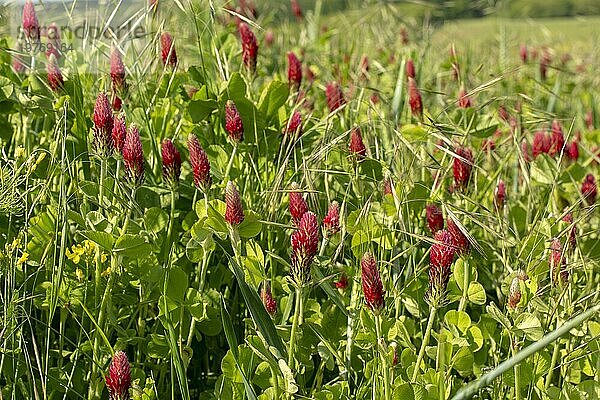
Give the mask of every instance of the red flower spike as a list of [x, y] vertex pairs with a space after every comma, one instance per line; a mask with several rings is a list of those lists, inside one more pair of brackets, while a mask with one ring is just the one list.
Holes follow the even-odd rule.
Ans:
[[162, 166], [163, 178], [168, 185], [174, 186], [178, 184], [179, 182], [181, 170], [181, 157], [179, 152], [173, 143], [172, 140], [167, 138], [162, 143], [161, 151], [162, 159]]
[[470, 251], [470, 243], [468, 239], [461, 229], [456, 225], [452, 218], [447, 218], [447, 229], [453, 239], [452, 244], [454, 245], [456, 254], [459, 256], [467, 255]]
[[423, 107], [421, 95], [414, 78], [408, 78], [408, 89], [409, 103], [413, 116], [419, 119], [422, 119]]
[[506, 199], [506, 186], [503, 180], [499, 180], [497, 187], [495, 188], [494, 195], [494, 206], [495, 206], [497, 210], [502, 210], [504, 207]]
[[351, 131], [350, 137], [349, 150], [352, 153], [356, 155], [357, 159], [362, 160], [366, 155], [366, 148], [363, 142], [361, 131], [359, 127], [354, 127]]
[[111, 104], [105, 92], [100, 92], [97, 97], [93, 113], [94, 131], [93, 147], [100, 157], [109, 157], [112, 153], [114, 145], [113, 144], [112, 134], [114, 122], [114, 118]]
[[336, 289], [337, 288], [343, 290], [345, 290], [348, 286], [348, 280], [347, 276], [343, 273], [341, 273], [338, 281], [335, 282]]
[[581, 187], [581, 192], [588, 205], [592, 205], [596, 202], [597, 192], [597, 186], [595, 178], [592, 174], [587, 174]]
[[127, 88], [125, 68], [123, 63], [121, 54], [117, 48], [113, 48], [110, 59], [110, 73], [113, 89], [115, 92], [120, 94], [125, 92], [126, 88]]
[[411, 78], [415, 79], [416, 77], [416, 72], [414, 63], [412, 59], [408, 59], [406, 63], [406, 74], [407, 78]]
[[40, 37], [40, 28], [35, 9], [34, 5], [31, 0], [26, 0], [23, 10], [22, 19], [22, 24], [23, 30], [27, 39], [37, 41]]
[[130, 365], [126, 354], [122, 351], [117, 351], [114, 355], [110, 364], [108, 374], [105, 378], [106, 386], [108, 390], [110, 400], [129, 400], [130, 398], [129, 390], [131, 387], [131, 374]]
[[310, 281], [310, 269], [315, 256], [316, 256], [319, 244], [319, 225], [316, 215], [308, 210], [302, 217], [298, 225], [298, 229], [293, 232], [291, 236], [291, 245], [292, 249], [291, 260], [291, 271], [294, 281], [300, 286], [304, 285]]
[[459, 188], [463, 191], [467, 189], [471, 176], [473, 164], [473, 156], [471, 150], [467, 148], [462, 148], [460, 147], [455, 150], [456, 155], [453, 161], [453, 171], [455, 186]]
[[546, 132], [542, 131], [537, 131], [534, 136], [533, 144], [532, 146], [533, 158], [537, 158], [540, 154], [544, 153], [548, 153], [550, 146], [550, 140]]
[[48, 57], [47, 68], [47, 78], [48, 84], [53, 91], [57, 92], [63, 88], [64, 82], [62, 74], [60, 70], [56, 56], [52, 54]]
[[242, 44], [242, 59], [244, 64], [249, 71], [253, 73], [256, 69], [258, 50], [258, 46], [256, 38], [254, 34], [250, 28], [245, 22], [241, 22], [238, 26], [238, 29], [240, 36]]
[[283, 132], [285, 134], [289, 134], [296, 135], [296, 133], [299, 137], [302, 133], [302, 116], [300, 112], [299, 111], [295, 111], [289, 119]]
[[520, 56], [522, 63], [527, 63], [528, 57], [528, 50], [526, 45], [522, 44], [520, 47]]
[[565, 148], [565, 153], [568, 159], [571, 161], [576, 162], [579, 157], [579, 150], [578, 143], [575, 139], [573, 141], [567, 144]]
[[59, 27], [53, 21], [47, 29], [46, 35], [48, 40], [46, 53], [46, 57], [48, 57], [53, 53], [58, 60], [61, 56], [61, 32]]
[[297, 226], [298, 226], [303, 216], [309, 209], [307, 204], [303, 197], [299, 187], [297, 183], [293, 182], [290, 187], [289, 198], [289, 210], [292, 217], [292, 223]]
[[302, 65], [300, 61], [293, 52], [287, 52], [288, 62], [288, 80], [290, 87], [297, 91], [299, 89], [302, 79]]
[[134, 125], [132, 125], [127, 132], [122, 152], [124, 161], [125, 169], [131, 182], [138, 186], [142, 184], [144, 180], [144, 156], [138, 128]]
[[426, 207], [426, 215], [427, 225], [432, 234], [436, 233], [444, 228], [444, 220], [442, 210], [434, 204], [428, 204]]
[[430, 254], [429, 283], [429, 287], [427, 295], [428, 300], [434, 304], [437, 304], [444, 298], [451, 272], [451, 266], [454, 259], [455, 253], [452, 235], [447, 230], [439, 230], [434, 236], [435, 243], [431, 245]]
[[190, 163], [192, 168], [194, 185], [199, 189], [205, 192], [209, 190], [212, 184], [212, 179], [210, 173], [210, 164], [207, 155], [194, 134], [190, 134], [188, 138], [188, 146], [190, 159]]
[[291, 0], [291, 8], [293, 13], [298, 21], [302, 20], [303, 16], [302, 10], [297, 0]]
[[550, 146], [548, 154], [553, 157], [560, 154], [563, 150], [565, 144], [565, 140], [562, 128], [560, 124], [556, 119], [552, 123], [552, 130]]
[[272, 317], [276, 314], [277, 310], [277, 304], [272, 294], [270, 286], [266, 281], [261, 288], [260, 296], [264, 306], [269, 315]]
[[458, 104], [460, 108], [464, 108], [464, 109], [472, 107], [472, 103], [471, 99], [467, 94], [467, 92], [463, 89], [461, 89], [459, 93]]
[[344, 95], [340, 87], [337, 82], [332, 82], [326, 85], [326, 95], [328, 107], [331, 113], [342, 107], [346, 102]]
[[369, 251], [363, 255], [361, 262], [362, 288], [367, 307], [377, 316], [385, 306], [385, 302], [384, 297], [385, 293], [375, 258]]
[[231, 180], [227, 183], [225, 196], [226, 202], [226, 208], [225, 219], [228, 224], [232, 226], [236, 226], [240, 224], [244, 221], [245, 216], [244, 211], [239, 193], [235, 184]]
[[175, 47], [172, 35], [167, 32], [163, 32], [160, 37], [161, 51], [161, 57], [163, 65], [167, 66], [168, 65], [172, 67], [176, 66], [178, 61]]
[[240, 113], [239, 113], [235, 104], [232, 100], [227, 100], [225, 107], [225, 128], [229, 136], [234, 142], [238, 142], [243, 141], [244, 128]]
[[124, 145], [127, 132], [125, 117], [123, 116], [117, 116], [114, 120], [113, 127], [111, 135], [112, 136], [113, 144], [116, 150], [120, 153], [122, 153]]
[[542, 80], [546, 80], [547, 76], [547, 72], [551, 62], [551, 56], [548, 50], [544, 48], [542, 56], [540, 60], [540, 75]]
[[340, 209], [338, 201], [334, 201], [329, 204], [327, 215], [323, 218], [323, 226], [326, 236], [329, 237], [339, 232], [340, 228]]
[[557, 286], [561, 280], [564, 284], [568, 281], [569, 275], [568, 271], [566, 269], [566, 259], [563, 254], [563, 250], [562, 245], [559, 239], [555, 237], [552, 241], [550, 248], [549, 265], [550, 263], [550, 274], [551, 282], [553, 286]]
[[391, 195], [393, 195], [393, 181], [392, 179], [389, 175], [385, 177], [383, 181], [383, 192], [384, 196]]

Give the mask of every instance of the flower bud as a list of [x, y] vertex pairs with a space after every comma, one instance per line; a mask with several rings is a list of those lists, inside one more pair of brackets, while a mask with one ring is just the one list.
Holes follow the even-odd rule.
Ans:
[[442, 210], [434, 204], [428, 204], [426, 207], [426, 215], [427, 225], [432, 234], [434, 234], [444, 228], [444, 220]]
[[114, 145], [113, 144], [112, 134], [114, 123], [114, 118], [111, 104], [105, 92], [99, 92], [94, 108], [93, 118], [94, 126], [94, 135], [93, 146], [95, 150], [100, 157], [109, 157], [112, 153]]
[[245, 22], [241, 22], [238, 26], [238, 29], [240, 36], [242, 44], [242, 59], [244, 64], [249, 71], [253, 73], [256, 69], [258, 50], [258, 46], [256, 38], [254, 34], [250, 28]]
[[55, 55], [51, 54], [48, 58], [47, 66], [47, 78], [48, 84], [53, 92], [57, 92], [63, 88], [64, 84], [63, 76], [59, 67], [57, 59]]
[[317, 253], [319, 242], [319, 226], [317, 218], [314, 213], [307, 211], [302, 217], [298, 225], [298, 229], [293, 232], [291, 236], [291, 245], [292, 249], [291, 260], [291, 273], [293, 278], [297, 285], [302, 286], [306, 284], [310, 281], [310, 270], [313, 260]]
[[416, 72], [414, 63], [412, 59], [408, 59], [406, 63], [406, 74], [407, 78], [411, 78], [416, 79]]
[[22, 25], [24, 33], [26, 38], [32, 41], [37, 41], [40, 37], [40, 28], [35, 9], [34, 5], [31, 0], [26, 0], [23, 10], [22, 19]]
[[408, 89], [409, 103], [411, 110], [413, 116], [419, 119], [422, 119], [423, 107], [421, 95], [416, 82], [414, 78], [408, 78]]
[[139, 186], [144, 182], [144, 156], [138, 128], [134, 125], [132, 125], [127, 132], [123, 148], [123, 156], [125, 169], [129, 179], [134, 185]]
[[505, 202], [506, 198], [506, 188], [505, 184], [503, 180], [499, 180], [498, 184], [494, 192], [494, 205], [497, 210], [502, 210], [504, 207]]
[[331, 113], [342, 107], [346, 102], [344, 95], [340, 87], [337, 82], [332, 82], [326, 85], [326, 95], [328, 107]]
[[48, 26], [46, 35], [48, 40], [46, 53], [46, 57], [48, 57], [53, 53], [58, 60], [62, 56], [61, 49], [61, 32], [59, 27], [53, 22]]
[[129, 400], [130, 398], [129, 390], [131, 387], [131, 372], [129, 362], [126, 354], [122, 351], [117, 351], [113, 357], [110, 365], [108, 374], [105, 378], [106, 386], [108, 390], [110, 400]]
[[188, 137], [188, 146], [190, 159], [190, 163], [192, 168], [194, 185], [199, 189], [205, 192], [209, 190], [212, 184], [212, 179], [210, 173], [210, 164], [207, 155], [194, 134], [190, 134]]
[[431, 246], [430, 253], [429, 284], [427, 299], [432, 305], [436, 306], [440, 304], [445, 297], [447, 286], [451, 272], [451, 267], [455, 253], [452, 234], [445, 230], [440, 230], [434, 234], [435, 243]]
[[298, 226], [303, 216], [309, 209], [307, 204], [303, 197], [299, 187], [297, 183], [293, 182], [290, 187], [289, 198], [289, 210], [292, 217], [292, 223], [296, 226]]
[[472, 102], [466, 91], [462, 88], [459, 93], [458, 104], [460, 108], [464, 108], [464, 109], [472, 107]]
[[265, 281], [262, 286], [260, 294], [261, 299], [266, 310], [271, 317], [275, 315], [277, 311], [277, 304], [272, 294], [271, 289], [269, 283]]
[[295, 111], [289, 119], [283, 132], [285, 134], [290, 134], [295, 135], [296, 133], [299, 137], [302, 133], [302, 116], [299, 111]]
[[366, 155], [366, 148], [363, 142], [361, 131], [359, 127], [357, 126], [351, 129], [349, 148], [350, 152], [356, 155], [357, 159], [362, 160]]
[[379, 271], [374, 257], [369, 251], [363, 255], [361, 262], [362, 288], [367, 307], [377, 316], [385, 306], [384, 291]]
[[456, 155], [453, 161], [453, 171], [455, 186], [463, 191], [467, 189], [471, 176], [472, 169], [473, 165], [473, 156], [471, 150], [468, 148], [464, 148], [460, 147], [455, 150]]
[[323, 218], [323, 226], [326, 236], [329, 237], [339, 232], [340, 228], [340, 210], [338, 201], [334, 201], [329, 204], [327, 215]]
[[225, 196], [226, 198], [226, 208], [225, 219], [228, 224], [232, 226], [236, 226], [242, 223], [245, 217], [243, 208], [240, 196], [238, 191], [235, 185], [231, 180], [227, 183]]
[[297, 0], [291, 0], [291, 8], [293, 13], [298, 21], [302, 20], [303, 16], [302, 10]]
[[117, 48], [113, 48], [110, 59], [110, 73], [113, 89], [117, 94], [125, 92], [127, 88], [125, 68], [123, 63], [121, 54]]
[[302, 65], [300, 61], [293, 52], [287, 52], [288, 62], [288, 80], [290, 87], [297, 91], [301, 85], [302, 77]]
[[175, 47], [172, 35], [168, 32], [163, 32], [160, 37], [161, 51], [161, 57], [163, 65], [167, 66], [175, 67], [178, 61]]
[[229, 136], [234, 142], [238, 142], [243, 141], [244, 128], [242, 120], [240, 115], [235, 104], [232, 100], [227, 100], [225, 108], [225, 128]]
[[167, 138], [162, 143], [161, 151], [162, 159], [162, 164], [163, 180], [171, 186], [176, 186], [179, 182], [181, 170], [181, 157], [179, 152], [173, 143], [172, 140]]
[[597, 193], [597, 187], [595, 177], [591, 174], [587, 174], [581, 187], [581, 191], [582, 195], [586, 201], [589, 206], [593, 205], [596, 201]]
[[521, 44], [520, 49], [520, 56], [522, 63], [527, 63], [528, 57], [528, 50], [526, 45], [525, 44]]

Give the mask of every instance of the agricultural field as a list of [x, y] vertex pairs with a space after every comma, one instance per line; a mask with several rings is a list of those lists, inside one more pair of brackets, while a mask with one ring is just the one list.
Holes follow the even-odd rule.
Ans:
[[438, 400], [451, 399], [600, 399], [600, 221], [597, 179], [600, 172], [600, 23], [600, 16], [539, 19], [509, 19], [488, 6], [482, 19], [442, 20], [436, 5], [351, 1], [266, 2], [205, 0], [25, 1], [0, 4], [0, 399], [203, 399], [363, 399]]

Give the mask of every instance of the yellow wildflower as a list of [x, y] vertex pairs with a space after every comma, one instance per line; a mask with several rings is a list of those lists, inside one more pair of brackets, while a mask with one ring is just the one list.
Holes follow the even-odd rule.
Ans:
[[20, 265], [26, 262], [28, 262], [27, 261], [29, 257], [29, 253], [25, 252], [24, 251], [22, 255], [17, 262], [17, 265]]

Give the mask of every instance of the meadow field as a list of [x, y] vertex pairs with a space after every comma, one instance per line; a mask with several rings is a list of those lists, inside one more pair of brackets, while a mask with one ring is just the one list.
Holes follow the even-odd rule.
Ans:
[[[592, 400], [600, 398], [600, 226], [597, 179], [600, 168], [600, 51], [600, 15], [547, 18], [507, 18], [506, 6], [491, 0], [473, 11], [479, 18], [449, 19], [450, 12], [436, 2], [316, 1], [124, 0], [47, 2], [26, 0], [0, 6], [0, 399], [203, 399], [308, 399], [461, 400], [465, 399]], [[587, 2], [571, 0], [569, 13], [579, 15]]]

